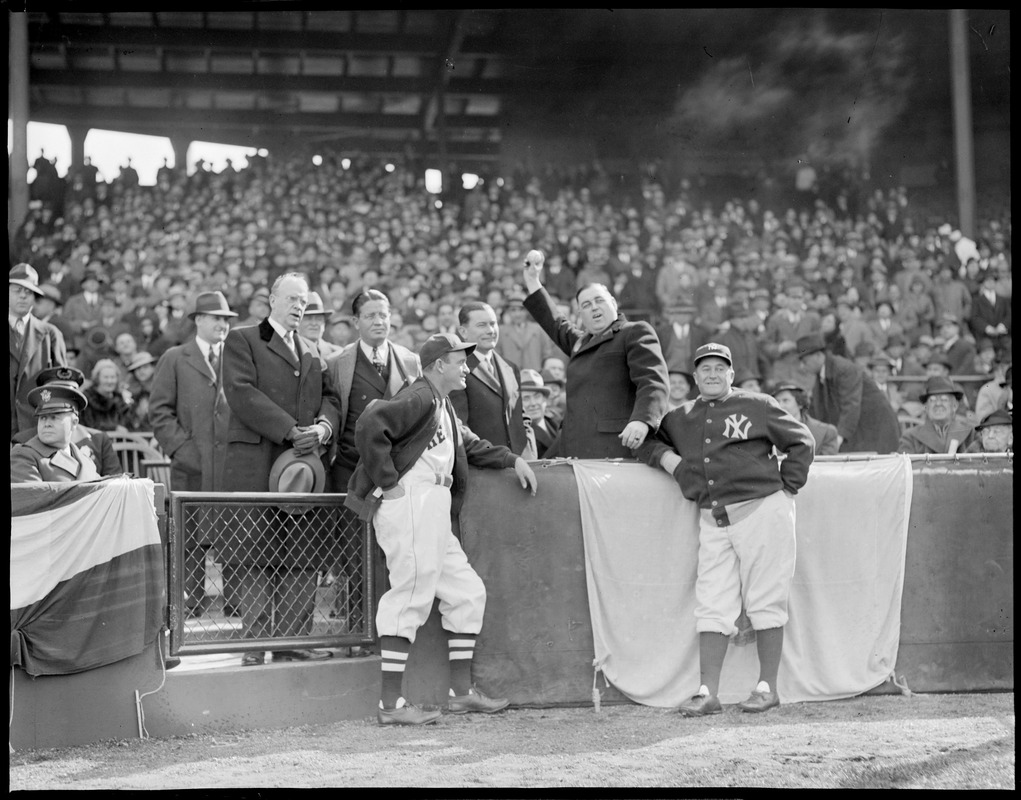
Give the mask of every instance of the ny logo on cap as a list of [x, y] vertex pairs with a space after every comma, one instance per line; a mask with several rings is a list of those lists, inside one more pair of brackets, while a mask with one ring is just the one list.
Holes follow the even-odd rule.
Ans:
[[751, 424], [751, 420], [744, 415], [732, 414], [725, 419], [725, 426], [724, 435], [730, 438], [747, 440], [749, 431]]

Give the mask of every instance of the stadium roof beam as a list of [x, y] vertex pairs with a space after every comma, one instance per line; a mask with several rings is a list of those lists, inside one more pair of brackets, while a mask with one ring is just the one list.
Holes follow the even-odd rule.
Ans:
[[[213, 91], [263, 93], [269, 92], [338, 93], [376, 93], [392, 95], [410, 94], [421, 95], [434, 93], [436, 85], [436, 77], [394, 77], [248, 74], [126, 71], [80, 69], [65, 70], [33, 68], [30, 72], [31, 86], [47, 87], [141, 89], [172, 89], [188, 91]], [[515, 80], [450, 77], [444, 90], [447, 96], [499, 95], [535, 91], [535, 86]]]
[[[135, 107], [39, 103], [33, 102], [30, 111], [33, 121], [123, 130], [129, 126], [163, 131], [179, 125], [207, 128], [281, 128], [298, 130], [381, 129], [416, 131], [420, 129], [421, 117], [417, 114], [393, 114], [318, 112], [292, 112], [280, 113], [270, 110], [234, 110], [191, 108]], [[447, 117], [448, 127], [456, 129], [488, 130], [501, 127], [501, 117], [494, 115], [457, 115]]]
[[[249, 52], [253, 50], [266, 51], [338, 51], [369, 54], [388, 53], [407, 55], [436, 56], [437, 42], [435, 35], [351, 32], [287, 31], [252, 28], [240, 30], [208, 28], [137, 27], [108, 25], [79, 25], [51, 23], [29, 23], [29, 38], [34, 47], [67, 44], [89, 48], [119, 47], [128, 48], [143, 48], [194, 49], [197, 44], [220, 51]], [[492, 35], [466, 37], [460, 50], [462, 55], [501, 59], [509, 57], [500, 39]]]

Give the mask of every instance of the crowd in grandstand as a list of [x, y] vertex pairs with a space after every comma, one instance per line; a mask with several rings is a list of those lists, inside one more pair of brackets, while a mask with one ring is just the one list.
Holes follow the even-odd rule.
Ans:
[[305, 273], [328, 313], [323, 339], [339, 346], [354, 340], [351, 301], [363, 288], [380, 289], [391, 301], [391, 341], [417, 351], [429, 334], [456, 328], [457, 309], [470, 300], [487, 301], [500, 315], [502, 354], [522, 368], [541, 372], [545, 358], [561, 355], [545, 340], [533, 348], [517, 347], [534, 324], [521, 309], [523, 259], [532, 247], [546, 253], [543, 287], [571, 314], [577, 289], [592, 282], [606, 284], [625, 316], [655, 324], [671, 371], [690, 372], [685, 363], [699, 343], [723, 339], [733, 350], [738, 379], [751, 378], [764, 390], [791, 383], [811, 389], [813, 377], [800, 367], [795, 343], [803, 335], [822, 333], [828, 351], [876, 371], [901, 417], [920, 419], [924, 379], [943, 367], [962, 380], [964, 412], [972, 415], [982, 381], [1004, 388], [1011, 359], [1011, 261], [1009, 204], [982, 198], [974, 240], [952, 225], [948, 209], [917, 201], [902, 187], [883, 189], [830, 180], [786, 196], [751, 185], [738, 194], [715, 191], [710, 182], [673, 177], [659, 164], [642, 164], [613, 180], [599, 164], [487, 175], [470, 191], [449, 175], [441, 195], [427, 192], [422, 174], [408, 166], [326, 154], [318, 166], [306, 155], [253, 157], [244, 169], [160, 169], [156, 186], [140, 186], [132, 168], [107, 185], [88, 164], [63, 181], [41, 170], [29, 215], [11, 243], [11, 262], [35, 266], [43, 293], [34, 313], [62, 330], [71, 363], [86, 373], [93, 427], [148, 431], [144, 402], [151, 363], [195, 333], [189, 311], [200, 292], [221, 291], [236, 314], [234, 326], [256, 324], [268, 315], [268, 290], [276, 276], [292, 271]]

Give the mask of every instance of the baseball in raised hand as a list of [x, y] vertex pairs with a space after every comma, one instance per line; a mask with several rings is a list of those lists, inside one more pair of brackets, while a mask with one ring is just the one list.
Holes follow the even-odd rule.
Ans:
[[526, 254], [524, 265], [524, 276], [526, 283], [530, 290], [534, 290], [535, 286], [539, 285], [541, 272], [544, 262], [544, 255], [541, 250], [533, 249]]

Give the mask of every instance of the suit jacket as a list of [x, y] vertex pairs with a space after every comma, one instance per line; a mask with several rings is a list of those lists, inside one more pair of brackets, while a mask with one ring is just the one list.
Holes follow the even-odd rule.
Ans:
[[815, 419], [807, 414], [802, 414], [802, 421], [809, 429], [815, 440], [815, 455], [838, 455], [838, 432], [835, 426]]
[[531, 425], [524, 421], [520, 388], [520, 372], [517, 366], [507, 361], [494, 352], [492, 358], [500, 377], [496, 380], [485, 370], [479, 367], [480, 360], [474, 352], [468, 358], [468, 366], [471, 371], [466, 380], [466, 389], [451, 392], [449, 398], [460, 421], [481, 438], [493, 443], [502, 445], [528, 460], [536, 458], [534, 438], [531, 434]]
[[84, 293], [78, 293], [67, 298], [62, 313], [65, 319], [71, 323], [75, 331], [79, 334], [98, 324], [101, 318], [101, 305], [97, 299], [96, 305], [90, 306], [86, 301]]
[[692, 359], [697, 348], [712, 340], [712, 334], [707, 328], [689, 322], [688, 336], [683, 339], [678, 338], [670, 321], [665, 321], [657, 326], [655, 330], [660, 343], [665, 361], [669, 369], [680, 370], [689, 373], [693, 371]]
[[[104, 432], [79, 423], [72, 435], [72, 441], [77, 447], [82, 455], [91, 461], [101, 477], [106, 477], [120, 475], [124, 472], [123, 467], [110, 439]], [[12, 440], [12, 445], [26, 443], [37, 435], [37, 425], [18, 432]]]
[[778, 347], [783, 341], [796, 342], [798, 338], [813, 333], [818, 333], [821, 329], [821, 318], [815, 311], [802, 311], [797, 322], [792, 322], [786, 309], [779, 309], [767, 319], [762, 341], [764, 351], [770, 359], [776, 359], [779, 354]]
[[885, 331], [878, 319], [873, 319], [867, 323], [877, 348], [881, 351], [885, 350], [888, 344], [889, 340], [892, 336], [904, 336], [904, 331], [903, 326], [895, 320], [891, 319], [889, 327]]
[[981, 291], [973, 297], [971, 318], [969, 323], [976, 340], [990, 336], [985, 332], [986, 326], [995, 326], [1000, 323], [1006, 325], [1008, 335], [1011, 330], [1011, 313], [1010, 300], [1000, 295], [996, 295], [995, 303], [991, 304]]
[[505, 468], [513, 466], [517, 458], [509, 449], [481, 439], [460, 423], [449, 401], [442, 398], [426, 377], [420, 377], [407, 389], [390, 400], [379, 400], [372, 403], [359, 418], [356, 428], [356, 441], [362, 457], [349, 482], [345, 505], [357, 512], [362, 520], [371, 519], [380, 500], [381, 490], [392, 488], [417, 461], [438, 429], [437, 412], [442, 408], [449, 414], [455, 439], [455, 459], [451, 493], [451, 515], [459, 513], [467, 486], [469, 465], [486, 468]]
[[68, 365], [64, 338], [56, 327], [29, 314], [20, 349], [16, 344], [13, 335], [9, 335], [10, 364], [10, 386], [11, 436], [24, 429], [35, 427], [34, 410], [28, 401], [28, 392], [35, 387], [35, 376], [44, 368]]
[[230, 412], [223, 386], [223, 356], [220, 365], [220, 375], [215, 375], [196, 340], [166, 350], [157, 364], [149, 399], [149, 424], [162, 450], [172, 461], [171, 485], [179, 491], [223, 491]]
[[976, 354], [975, 345], [959, 337], [949, 348], [943, 351], [950, 363], [950, 375], [972, 375], [975, 371], [975, 360]]
[[933, 423], [928, 420], [904, 432], [900, 439], [898, 452], [917, 455], [922, 454], [948, 454], [950, 442], [955, 439], [960, 443], [956, 451], [963, 454], [969, 445], [978, 440], [973, 425], [956, 416], [949, 424], [944, 435], [940, 435]]
[[899, 441], [899, 424], [895, 412], [886, 397], [882, 395], [872, 378], [854, 362], [826, 353], [823, 380], [816, 376], [814, 389], [811, 394], [810, 414], [818, 420], [835, 425], [840, 435], [844, 437], [840, 452], [875, 452], [882, 454], [895, 452]]
[[547, 337], [538, 325], [526, 322], [522, 327], [511, 324], [501, 325], [499, 338], [496, 350], [506, 360], [515, 364], [521, 369], [533, 369], [540, 372], [544, 359], [553, 356], [564, 356]]
[[556, 417], [548, 415], [544, 417], [542, 425], [537, 425], [533, 423], [532, 429], [535, 440], [537, 453], [536, 457], [540, 459], [547, 458], [547, 455], [555, 443], [560, 431], [560, 420]]
[[654, 432], [668, 408], [669, 385], [666, 366], [658, 338], [650, 324], [643, 322], [629, 322], [621, 315], [600, 334], [592, 336], [571, 324], [558, 310], [545, 290], [541, 288], [525, 298], [525, 307], [546, 333], [561, 350], [570, 353], [566, 373], [566, 411], [555, 455], [583, 458], [633, 458], [631, 451], [620, 442], [618, 436], [630, 421], [642, 421]]
[[292, 445], [284, 439], [293, 426], [307, 426], [324, 419], [335, 433], [339, 427], [339, 403], [335, 391], [326, 378], [325, 365], [314, 342], [294, 334], [299, 356], [295, 356], [266, 319], [257, 326], [230, 330], [226, 339], [222, 358], [223, 388], [231, 412], [228, 428], [227, 462], [231, 465], [224, 478], [224, 491], [267, 492], [270, 469], [275, 459]]
[[82, 453], [74, 443], [69, 444], [70, 456], [60, 452], [55, 448], [45, 444], [35, 436], [24, 444], [16, 445], [10, 452], [11, 483], [44, 482], [69, 482], [94, 480], [100, 477], [93, 461]]

